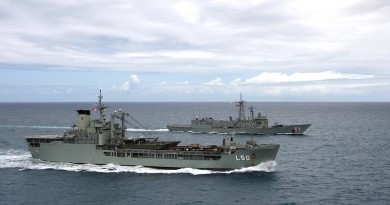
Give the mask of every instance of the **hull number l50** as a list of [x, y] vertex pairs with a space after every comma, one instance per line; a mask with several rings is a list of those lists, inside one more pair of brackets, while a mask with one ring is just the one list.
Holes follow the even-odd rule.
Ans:
[[249, 155], [236, 155], [236, 160], [240, 161], [249, 160], [251, 159]]

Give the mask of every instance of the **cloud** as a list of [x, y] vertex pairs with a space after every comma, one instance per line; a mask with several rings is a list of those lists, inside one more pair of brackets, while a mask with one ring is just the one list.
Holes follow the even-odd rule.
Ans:
[[272, 86], [268, 86], [263, 89], [262, 94], [273, 96], [310, 96], [314, 97], [319, 96], [339, 96], [347, 95], [351, 96], [352, 95], [356, 96], [368, 94], [370, 91], [379, 87], [388, 86], [390, 85], [390, 83], [380, 82], [382, 83], [368, 82], [352, 82], [348, 84], [341, 83], [337, 83], [331, 82], [333, 83], [325, 83], [303, 84]]
[[216, 0], [212, 1], [181, 1], [169, 0], [165, 2], [137, 1], [101, 1], [97, 4], [92, 4], [88, 1], [75, 1], [64, 3], [45, 0], [27, 3], [9, 0], [5, 0], [0, 3], [1, 22], [0, 43], [0, 62], [12, 64], [37, 65], [55, 65], [65, 69], [93, 69], [137, 71], [131, 64], [148, 72], [170, 72], [191, 73], [195, 68], [200, 72], [235, 72], [256, 71], [285, 73], [292, 69], [302, 72], [316, 72], [331, 67], [344, 72], [351, 69], [360, 70], [375, 66], [375, 73], [389, 74], [388, 68], [389, 64], [388, 51], [390, 27], [387, 23], [389, 4], [385, 3], [354, 1], [339, 2], [333, 1], [310, 3], [300, 0], [287, 1], [255, 0], [241, 2]]
[[35, 89], [38, 94], [40, 95], [44, 95], [49, 96], [54, 95], [58, 96], [65, 95], [69, 95], [73, 93], [74, 91], [74, 89], [67, 86], [53, 86], [49, 87], [43, 86], [34, 86], [30, 88], [33, 89]]
[[345, 97], [358, 96], [364, 96], [368, 95], [375, 90], [390, 87], [390, 83], [382, 82], [374, 82], [370, 81], [366, 82], [363, 80], [358, 80], [355, 82], [353, 81], [348, 83], [338, 82], [330, 81], [332, 82], [314, 82], [282, 84], [278, 85], [267, 84], [263, 84], [260, 86], [256, 84], [251, 84], [237, 85], [227, 84], [223, 86], [211, 86], [207, 84], [189, 85], [165, 85], [162, 87], [154, 87], [150, 89], [150, 92], [155, 93], [165, 93], [188, 94], [202, 94], [225, 95], [233, 95], [241, 92], [245, 94], [245, 96], [249, 96], [255, 100], [267, 101], [271, 97], [282, 97], [294, 101], [298, 96], [300, 100], [303, 97], [310, 101], [317, 101], [316, 97], [323, 97], [327, 96], [330, 100], [337, 96]]
[[179, 85], [188, 85], [189, 83], [189, 81], [186, 81], [177, 83]]
[[40, 88], [38, 91], [39, 94], [42, 95], [56, 95], [62, 93], [56, 88]]
[[225, 84], [223, 83], [221, 78], [218, 77], [206, 83], [203, 83], [203, 85], [218, 86], [222, 86]]
[[196, 58], [212, 58], [216, 56], [216, 54], [211, 52], [201, 51], [191, 50], [187, 50], [185, 51], [167, 51], [156, 54], [156, 56], [159, 56], [172, 58], [176, 58], [180, 59], [181, 58], [185, 59]]
[[131, 75], [129, 80], [125, 81], [122, 85], [119, 86], [115, 85], [111, 88], [114, 90], [125, 91], [129, 91], [135, 88], [140, 82], [139, 77], [138, 79], [137, 75]]
[[281, 73], [276, 73], [264, 72], [255, 77], [249, 78], [242, 82], [237, 78], [234, 82], [232, 81], [233, 84], [241, 83], [246, 84], [251, 84], [274, 83], [296, 82], [313, 81], [331, 80], [340, 79], [365, 79], [374, 78], [374, 75], [351, 74], [343, 74], [338, 72], [330, 71], [323, 71], [325, 72], [307, 73], [294, 73], [290, 75]]
[[241, 80], [241, 78], [237, 78], [230, 82], [231, 85], [235, 85], [236, 86], [242, 83]]
[[[303, 0], [282, 1], [278, 0], [250, 0], [246, 1], [222, 0], [200, 1], [191, 0], [141, 1], [104, 0], [95, 3], [88, 1], [53, 1], [49, 0], [31, 1], [2, 0], [0, 4], [0, 71], [16, 69], [22, 70], [59, 71], [106, 71], [110, 72], [123, 71], [140, 75], [157, 76], [149, 81], [143, 79], [142, 85], [155, 85], [152, 90], [157, 91], [159, 87], [189, 93], [210, 93], [219, 92], [228, 94], [237, 90], [274, 95], [297, 93], [301, 91], [331, 94], [323, 85], [329, 86], [325, 80], [341, 86], [333, 89], [341, 89], [365, 90], [368, 80], [370, 85], [380, 85], [384, 83], [379, 76], [390, 76], [390, 60], [389, 56], [390, 35], [389, 12], [390, 4], [385, 1], [363, 1], [359, 0], [310, 2]], [[140, 83], [135, 78], [113, 86], [113, 79], [105, 86], [128, 92]], [[348, 89], [347, 83], [362, 86]], [[177, 83], [165, 83], [158, 85], [164, 79]], [[180, 85], [176, 82], [186, 82], [187, 78], [191, 83]], [[214, 75], [219, 77], [207, 82], [203, 79], [212, 79]], [[156, 79], [163, 75], [169, 76], [169, 78]], [[93, 81], [90, 86], [99, 87]], [[377, 88], [381, 86], [373, 86], [369, 89]]]
[[188, 1], [186, 2], [179, 2], [174, 5], [174, 9], [177, 15], [184, 20], [189, 23], [194, 24], [198, 23], [200, 18], [200, 10], [194, 2], [190, 2]]
[[237, 78], [225, 84], [222, 79], [218, 77], [206, 83], [195, 84], [167, 85], [163, 87], [153, 87], [152, 92], [162, 93], [195, 94], [209, 94], [226, 95], [243, 92], [247, 95], [253, 96], [257, 98], [260, 96], [267, 99], [267, 97], [279, 97], [283, 96], [287, 98], [305, 97], [313, 100], [313, 97], [338, 96], [364, 96], [370, 93], [374, 90], [389, 87], [388, 77], [377, 77], [372, 75], [354, 74], [346, 74], [329, 71], [314, 73], [297, 73], [288, 75], [279, 73], [262, 73], [257, 76], [245, 79]]

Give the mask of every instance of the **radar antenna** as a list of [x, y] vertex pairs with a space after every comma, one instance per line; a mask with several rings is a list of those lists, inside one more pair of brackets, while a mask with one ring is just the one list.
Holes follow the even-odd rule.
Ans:
[[245, 103], [247, 103], [243, 100], [242, 99], [242, 93], [240, 93], [240, 101], [236, 102], [236, 106], [238, 107], [238, 121], [240, 122], [244, 120], [245, 120], [245, 109], [244, 111]]
[[99, 90], [100, 93], [98, 97], [99, 101], [98, 103], [98, 107], [97, 107], [99, 111], [100, 115], [100, 120], [99, 120], [102, 124], [104, 121], [104, 112], [107, 107], [103, 104], [102, 103], [102, 99], [103, 97], [101, 93], [101, 90]]

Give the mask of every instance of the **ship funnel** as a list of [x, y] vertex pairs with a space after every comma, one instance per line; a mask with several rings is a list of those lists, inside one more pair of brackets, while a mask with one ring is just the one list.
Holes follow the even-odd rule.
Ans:
[[88, 126], [89, 126], [91, 119], [91, 115], [90, 110], [77, 110], [78, 116], [78, 122], [77, 126], [80, 131], [86, 131]]
[[231, 149], [235, 149], [236, 145], [235, 133], [234, 132], [230, 133], [233, 135], [230, 137], [223, 138], [222, 146], [227, 147]]

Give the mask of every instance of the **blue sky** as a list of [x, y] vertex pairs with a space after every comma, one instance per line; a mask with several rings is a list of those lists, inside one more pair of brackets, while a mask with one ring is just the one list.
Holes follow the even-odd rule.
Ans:
[[302, 0], [283, 1], [277, 0], [250, 0], [244, 1], [222, 0], [198, 1], [173, 1], [71, 0], [67, 1], [31, 0], [2, 0], [0, 4], [0, 102], [85, 102], [95, 101], [98, 90], [102, 89], [106, 101], [138, 102], [143, 101], [161, 102], [188, 101], [235, 101], [241, 92], [247, 101], [390, 101], [390, 2], [383, 0], [308, 1]]

